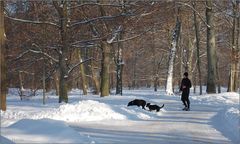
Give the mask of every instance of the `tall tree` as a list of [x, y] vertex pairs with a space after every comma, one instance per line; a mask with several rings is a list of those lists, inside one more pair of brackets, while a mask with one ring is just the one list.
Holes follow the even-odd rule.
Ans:
[[102, 49], [102, 54], [101, 71], [101, 85], [100, 89], [101, 93], [100, 92], [101, 96], [101, 97], [108, 96], [109, 96], [109, 79], [110, 79], [109, 75], [110, 59], [110, 48], [111, 48], [109, 44], [105, 41], [102, 41], [101, 47]]
[[175, 57], [176, 55], [177, 45], [180, 33], [181, 24], [178, 17], [177, 16], [176, 25], [172, 35], [172, 40], [169, 58], [168, 72], [167, 76], [166, 91], [166, 92], [168, 95], [172, 95], [173, 93], [173, 73], [174, 69], [173, 71]]
[[6, 111], [6, 102], [7, 86], [7, 70], [5, 58], [6, 47], [5, 42], [6, 38], [5, 34], [4, 19], [4, 1], [0, 1], [0, 60], [1, 68], [0, 72], [1, 80], [0, 87], [1, 85], [1, 92], [0, 90], [1, 95], [0, 100], [1, 100], [0, 105], [1, 103], [1, 110]]
[[195, 10], [193, 11], [194, 19], [194, 27], [195, 31], [196, 45], [197, 51], [196, 56], [197, 54], [196, 58], [197, 56], [197, 63], [198, 75], [200, 90], [200, 96], [202, 93], [202, 78], [201, 67], [200, 52], [200, 39], [199, 28], [199, 24], [197, 20], [196, 11], [195, 12], [196, 8], [196, 4], [194, 0], [192, 3], [192, 5]]
[[[101, 41], [102, 56], [101, 67], [101, 80], [100, 95], [101, 97], [108, 96], [109, 96], [110, 84], [110, 78], [109, 74], [110, 70], [110, 60], [111, 60], [110, 56], [111, 52], [111, 48], [112, 46], [110, 41], [107, 40], [109, 39], [105, 39]], [[103, 31], [106, 33], [110, 33], [110, 29], [108, 24], [104, 21], [103, 22]], [[101, 16], [106, 16], [106, 12], [104, 8], [101, 6], [99, 6], [99, 11], [100, 9]], [[109, 2], [105, 0], [101, 0], [100, 3], [101, 4], [106, 4]]]
[[[86, 75], [85, 77], [86, 73], [85, 75], [85, 69], [83, 64], [80, 64], [80, 69], [79, 74], [80, 72], [82, 82], [81, 83], [82, 85], [83, 95], [87, 95], [87, 88]], [[78, 56], [78, 58], [81, 63], [83, 60], [82, 61], [81, 50], [79, 49], [77, 50]]]
[[59, 16], [60, 29], [61, 39], [61, 45], [59, 53], [59, 65], [60, 75], [59, 82], [60, 80], [59, 91], [59, 103], [63, 102], [68, 102], [67, 85], [66, 80], [68, 76], [67, 69], [67, 53], [69, 49], [68, 33], [68, 29], [67, 25], [69, 25], [68, 16], [67, 6], [67, 2], [66, 0], [61, 1], [59, 5], [57, 1], [53, 1], [53, 4], [57, 11]]
[[215, 37], [215, 26], [214, 21], [213, 4], [213, 0], [206, 0], [206, 13], [207, 31], [207, 57], [208, 69], [207, 86], [207, 93], [216, 93], [216, 56], [217, 58], [216, 54]]
[[238, 80], [239, 74], [239, 57], [240, 53], [239, 40], [240, 39], [239, 32], [240, 31], [239, 22], [240, 17], [239, 14], [239, 0], [234, 0], [232, 1], [233, 11], [233, 20], [232, 31], [232, 35], [231, 40], [232, 38], [231, 47], [232, 45], [231, 54], [231, 58], [230, 73], [229, 80], [228, 91], [235, 92], [237, 92], [239, 83], [239, 78]]
[[[123, 50], [123, 43], [119, 42], [118, 41], [117, 47], [116, 58], [115, 62], [116, 66], [116, 94], [121, 94], [122, 96], [122, 75], [124, 63], [123, 62], [123, 54], [122, 56]], [[119, 33], [118, 40], [122, 39], [123, 32], [122, 34], [122, 31], [120, 35]]]

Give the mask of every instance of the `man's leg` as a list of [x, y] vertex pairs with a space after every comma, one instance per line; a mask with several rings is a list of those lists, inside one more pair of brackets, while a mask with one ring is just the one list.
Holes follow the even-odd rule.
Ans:
[[187, 105], [187, 109], [185, 110], [189, 111], [190, 109], [190, 103], [189, 96], [187, 96], [186, 99]]
[[185, 110], [187, 109], [186, 99], [185, 96], [182, 96], [181, 99], [185, 107], [182, 109]]

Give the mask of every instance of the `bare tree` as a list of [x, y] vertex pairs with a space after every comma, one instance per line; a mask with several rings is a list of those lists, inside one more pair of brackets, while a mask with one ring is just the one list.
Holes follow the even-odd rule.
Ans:
[[166, 93], [169, 95], [172, 95], [173, 93], [173, 71], [174, 71], [173, 69], [175, 57], [177, 48], [177, 44], [180, 33], [180, 30], [181, 24], [178, 18], [177, 17], [176, 25], [172, 35], [172, 40], [169, 58], [168, 72], [167, 77], [166, 89]]
[[[116, 94], [121, 94], [122, 96], [122, 88], [123, 86], [122, 82], [123, 68], [124, 64], [123, 59], [123, 43], [118, 42], [117, 46], [117, 50], [115, 58], [116, 70]], [[120, 35], [119, 33], [118, 40], [122, 39], [122, 37], [123, 33], [121, 33]]]
[[240, 52], [239, 41], [240, 38], [239, 33], [240, 29], [239, 18], [240, 20], [239, 11], [239, 3], [240, 1], [236, 0], [234, 0], [232, 1], [233, 11], [233, 17], [232, 34], [232, 38], [231, 36], [232, 41], [231, 46], [232, 46], [231, 53], [231, 60], [230, 73], [229, 80], [228, 91], [235, 92], [237, 92], [239, 83], [239, 63]]
[[[195, 33], [196, 43], [197, 59], [197, 63], [198, 75], [200, 90], [200, 96], [202, 93], [202, 78], [201, 67], [200, 52], [200, 39], [199, 28], [199, 24], [197, 20], [197, 17], [196, 12], [197, 11], [193, 11], [194, 19], [194, 25]], [[196, 4], [193, 0], [192, 5], [195, 10], [196, 10]]]
[[0, 58], [1, 70], [0, 74], [1, 78], [1, 84], [0, 82], [1, 90], [1, 98], [0, 96], [1, 103], [0, 101], [1, 106], [1, 110], [6, 111], [6, 102], [7, 86], [7, 70], [5, 56], [6, 56], [5, 51], [6, 53], [6, 47], [5, 43], [6, 37], [5, 33], [4, 20], [4, 1], [0, 1]]
[[207, 48], [208, 70], [207, 87], [207, 93], [216, 93], [216, 59], [217, 61], [216, 54], [215, 37], [215, 27], [214, 20], [213, 5], [213, 1], [211, 0], [206, 0], [206, 21], [208, 26], [207, 27]]

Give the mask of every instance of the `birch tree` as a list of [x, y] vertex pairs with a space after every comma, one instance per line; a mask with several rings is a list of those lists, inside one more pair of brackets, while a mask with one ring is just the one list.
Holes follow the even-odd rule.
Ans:
[[180, 33], [180, 30], [181, 24], [180, 22], [177, 17], [176, 25], [172, 35], [172, 40], [170, 52], [169, 59], [168, 71], [167, 76], [166, 91], [167, 95], [172, 95], [173, 93], [173, 71], [175, 56], [176, 56], [177, 44]]
[[[115, 62], [116, 66], [116, 94], [121, 94], [122, 96], [122, 86], [123, 88], [122, 81], [122, 75], [124, 63], [123, 60], [123, 44], [119, 42], [118, 41], [117, 47], [116, 58]], [[122, 34], [123, 36], [122, 32], [118, 37], [118, 40], [122, 39]]]

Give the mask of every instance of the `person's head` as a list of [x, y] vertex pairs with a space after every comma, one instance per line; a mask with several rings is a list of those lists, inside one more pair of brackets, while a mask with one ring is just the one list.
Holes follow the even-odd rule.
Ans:
[[186, 71], [184, 74], [185, 77], [188, 77], [188, 73]]

